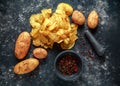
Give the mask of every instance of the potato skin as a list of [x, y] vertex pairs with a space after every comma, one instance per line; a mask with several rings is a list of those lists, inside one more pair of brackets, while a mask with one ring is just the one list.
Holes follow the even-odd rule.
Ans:
[[73, 22], [79, 25], [83, 25], [85, 22], [85, 17], [82, 12], [81, 12], [77, 10], [75, 10], [74, 12], [73, 10], [72, 18]]
[[16, 58], [21, 59], [23, 59], [27, 54], [30, 47], [31, 42], [31, 38], [29, 33], [25, 31], [21, 33], [20, 34], [17, 39], [15, 45], [15, 50], [14, 51]]
[[46, 50], [43, 48], [35, 48], [33, 51], [34, 58], [35, 57], [39, 59], [42, 59], [46, 58], [48, 54]]
[[97, 27], [99, 19], [98, 13], [94, 10], [89, 14], [88, 18], [88, 22], [86, 23], [88, 23], [88, 27], [91, 29], [95, 29]]
[[39, 61], [37, 59], [33, 58], [29, 58], [29, 59], [24, 60], [16, 64], [14, 68], [14, 73], [19, 74], [25, 74], [31, 72], [39, 65]]

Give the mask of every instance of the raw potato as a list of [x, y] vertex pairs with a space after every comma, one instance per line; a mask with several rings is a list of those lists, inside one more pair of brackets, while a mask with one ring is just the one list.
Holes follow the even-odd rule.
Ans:
[[99, 21], [98, 17], [98, 13], [94, 10], [89, 14], [88, 19], [88, 27], [91, 29], [95, 29], [96, 28], [98, 24], [98, 19]]
[[41, 59], [42, 59], [46, 58], [48, 54], [46, 50], [42, 48], [36, 48], [33, 50], [33, 54], [36, 58]]
[[28, 58], [30, 59], [27, 59], [23, 61], [22, 61], [15, 65], [14, 69], [14, 73], [19, 74], [25, 74], [31, 72], [39, 65], [39, 61], [37, 59], [33, 58]]
[[19, 59], [23, 59], [27, 54], [30, 47], [31, 39], [30, 34], [27, 32], [22, 32], [18, 37], [15, 44], [15, 52], [14, 50], [15, 56]]
[[79, 12], [81, 11], [76, 10], [74, 12], [73, 10], [72, 18], [73, 22], [79, 25], [83, 25], [85, 22], [85, 15], [84, 17], [83, 13]]

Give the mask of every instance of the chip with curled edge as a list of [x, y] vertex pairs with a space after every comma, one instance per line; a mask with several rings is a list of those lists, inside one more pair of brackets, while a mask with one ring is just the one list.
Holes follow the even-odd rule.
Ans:
[[60, 3], [57, 8], [56, 10], [52, 15], [52, 10], [50, 9], [45, 9], [41, 10], [41, 13], [31, 15], [30, 19], [30, 23], [32, 27], [32, 29], [30, 33], [32, 37], [33, 41], [33, 45], [37, 46], [41, 46], [45, 48], [52, 48], [54, 43], [56, 43], [60, 44], [62, 49], [70, 49], [74, 46], [75, 42], [78, 37], [77, 36], [77, 31], [78, 25], [77, 25], [73, 23], [71, 25], [69, 17], [72, 14], [73, 10], [72, 6], [68, 5], [70, 4], [64, 3]]

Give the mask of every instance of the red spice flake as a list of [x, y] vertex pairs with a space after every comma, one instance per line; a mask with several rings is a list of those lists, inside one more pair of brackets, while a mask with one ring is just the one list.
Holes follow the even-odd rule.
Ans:
[[79, 37], [81, 41], [80, 46], [81, 50], [82, 48], [83, 50], [79, 52], [83, 55], [81, 56], [83, 56], [87, 58], [87, 59], [90, 58], [94, 61], [95, 59], [95, 55], [92, 51], [92, 49], [87, 46], [86, 43], [85, 39], [81, 34], [80, 37]]
[[79, 69], [78, 64], [78, 60], [75, 58], [71, 56], [67, 56], [62, 58], [58, 61], [58, 69], [65, 75], [71, 75], [78, 72], [78, 67]]
[[88, 49], [88, 53], [89, 57], [93, 60], [95, 59], [95, 55], [93, 53], [91, 49]]

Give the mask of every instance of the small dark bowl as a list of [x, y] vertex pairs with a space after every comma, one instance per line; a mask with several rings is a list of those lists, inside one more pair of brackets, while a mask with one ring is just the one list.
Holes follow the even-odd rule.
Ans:
[[[77, 53], [72, 50], [67, 50], [63, 51], [57, 55], [57, 56], [54, 63], [55, 72], [57, 76], [61, 79], [66, 81], [70, 81], [77, 80], [80, 76], [83, 69], [83, 61], [82, 56], [78, 55]], [[78, 61], [78, 65], [79, 69], [78, 67], [78, 72], [71, 75], [65, 75], [61, 72], [60, 71], [58, 68], [58, 61], [62, 58], [66, 56], [71, 56], [77, 59]]]

